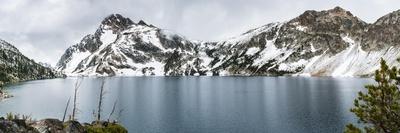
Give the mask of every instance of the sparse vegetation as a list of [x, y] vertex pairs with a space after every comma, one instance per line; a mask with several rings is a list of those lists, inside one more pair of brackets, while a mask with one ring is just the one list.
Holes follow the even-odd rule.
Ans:
[[390, 68], [382, 58], [381, 63], [381, 68], [375, 72], [375, 81], [378, 83], [375, 85], [366, 85], [367, 92], [359, 92], [358, 98], [354, 100], [354, 105], [355, 107], [350, 110], [359, 118], [359, 123], [363, 125], [363, 129], [359, 128], [352, 124], [347, 125], [345, 131], [347, 133], [359, 133], [363, 132], [372, 133], [393, 133], [400, 132], [400, 94], [399, 85], [400, 81], [399, 77], [400, 71], [395, 67]]
[[102, 123], [98, 123], [93, 125], [87, 126], [85, 126], [85, 130], [86, 128], [87, 132], [92, 133], [127, 133], [128, 131], [122, 126], [118, 124], [114, 123], [109, 123], [105, 125], [101, 124]]
[[[82, 82], [80, 77], [77, 81], [74, 87], [73, 102], [72, 114], [69, 120], [65, 122], [64, 121], [68, 111], [71, 98], [68, 99], [64, 112], [62, 121], [55, 119], [45, 119], [37, 121], [32, 120], [30, 115], [24, 115], [9, 113], [6, 114], [6, 119], [0, 117], [0, 124], [6, 124], [0, 127], [0, 132], [16, 132], [21, 133], [26, 132], [30, 132], [34, 133], [39, 132], [61, 132], [94, 133], [127, 133], [128, 131], [121, 125], [115, 121], [111, 122], [111, 118], [116, 110], [117, 101], [115, 101], [111, 111], [108, 117], [107, 121], [101, 119], [105, 93], [105, 87], [104, 89], [105, 80], [103, 80], [100, 89], [98, 108], [96, 116], [94, 121], [90, 124], [86, 124], [85, 123], [83, 127], [77, 120], [76, 116], [78, 109], [77, 105], [78, 93], [79, 88]], [[122, 110], [120, 110], [118, 118], [120, 117]]]
[[6, 114], [6, 119], [9, 120], [21, 120], [28, 121], [26, 120], [32, 121], [32, 117], [30, 115], [26, 115], [14, 114], [11, 112], [10, 112]]
[[98, 104], [97, 113], [94, 113], [95, 117], [96, 120], [90, 125], [85, 126], [86, 130], [91, 133], [127, 133], [127, 130], [122, 126], [114, 121], [115, 122], [110, 122], [111, 117], [115, 111], [116, 107], [117, 101], [114, 102], [112, 109], [106, 122], [101, 119], [101, 115], [103, 110], [103, 105], [105, 97], [106, 92], [105, 89], [105, 79], [103, 79], [101, 83], [99, 95], [99, 100]]

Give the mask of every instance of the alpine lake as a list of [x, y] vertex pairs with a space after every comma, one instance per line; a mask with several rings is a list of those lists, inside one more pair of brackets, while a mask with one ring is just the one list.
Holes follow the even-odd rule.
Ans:
[[[94, 120], [93, 112], [97, 110], [101, 85], [102, 81], [105, 81], [104, 87], [105, 91], [102, 118], [120, 121], [130, 132], [151, 133], [255, 133], [268, 132], [275, 133], [279, 132], [298, 133], [343, 132], [345, 124], [358, 122], [355, 115], [349, 111], [358, 92], [363, 89], [364, 85], [374, 83], [373, 79], [363, 78], [304, 77], [198, 77], [187, 77], [86, 77], [82, 79], [77, 95], [78, 120], [82, 122], [89, 122]], [[4, 116], [10, 112], [18, 114], [31, 115], [33, 119], [52, 118], [62, 118], [69, 98], [73, 98], [75, 84], [78, 78], [73, 78], [40, 80], [23, 82], [6, 86], [6, 90], [15, 97], [0, 101], [0, 115]], [[70, 103], [68, 115], [72, 111]], [[111, 113], [115, 103], [115, 113]]]

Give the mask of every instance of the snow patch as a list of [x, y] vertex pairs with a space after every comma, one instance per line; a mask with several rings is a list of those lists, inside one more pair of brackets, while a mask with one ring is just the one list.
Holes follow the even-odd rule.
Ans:
[[261, 49], [257, 47], [252, 47], [248, 49], [245, 54], [248, 55], [253, 55], [259, 51]]
[[299, 25], [295, 27], [297, 28], [296, 29], [300, 31], [304, 31], [303, 32], [307, 30], [307, 27]]
[[116, 41], [117, 37], [117, 35], [115, 34], [113, 34], [112, 30], [103, 30], [104, 33], [101, 35], [100, 40], [103, 44], [103, 45], [107, 45], [112, 43]]
[[71, 55], [71, 60], [66, 64], [66, 68], [63, 70], [66, 74], [70, 74], [76, 69], [80, 62], [84, 60], [86, 58], [91, 54], [89, 51], [85, 51], [87, 52], [83, 52], [73, 53], [72, 57]]
[[316, 50], [313, 44], [310, 44], [311, 50], [311, 52], [316, 52]]

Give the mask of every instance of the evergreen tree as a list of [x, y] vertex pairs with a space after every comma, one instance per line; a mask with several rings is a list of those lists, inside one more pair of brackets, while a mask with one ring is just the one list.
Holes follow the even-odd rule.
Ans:
[[383, 59], [381, 59], [381, 68], [375, 72], [375, 77], [376, 85], [366, 85], [367, 92], [359, 92], [358, 98], [354, 100], [354, 105], [355, 107], [350, 110], [359, 118], [359, 123], [365, 128], [361, 129], [352, 124], [347, 125], [345, 131], [347, 133], [359, 133], [363, 132], [372, 133], [378, 132], [387, 133], [395, 133], [400, 132], [400, 93], [398, 85], [400, 81], [398, 77], [399, 71], [396, 67], [389, 68], [389, 67]]

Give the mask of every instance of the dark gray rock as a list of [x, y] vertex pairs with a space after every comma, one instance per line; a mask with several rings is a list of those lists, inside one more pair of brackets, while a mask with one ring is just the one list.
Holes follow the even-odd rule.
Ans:
[[3, 118], [1, 118], [0, 121], [0, 133], [40, 133], [37, 130], [31, 127], [26, 124], [25, 120], [20, 119], [12, 120], [6, 120]]
[[85, 129], [79, 122], [75, 121], [68, 121], [64, 123], [64, 131], [68, 133], [85, 133], [86, 131]]
[[363, 38], [361, 43], [363, 47], [361, 47], [365, 50], [370, 51], [374, 51], [379, 50], [390, 47], [391, 46], [400, 46], [400, 10], [399, 10], [388, 14], [380, 18], [374, 23], [370, 25], [369, 26], [367, 30], [363, 35]]
[[32, 127], [33, 127], [39, 131], [41, 133], [62, 133], [66, 132], [62, 129], [64, 128], [63, 124], [60, 120], [56, 119], [45, 119], [38, 121], [33, 124]]

